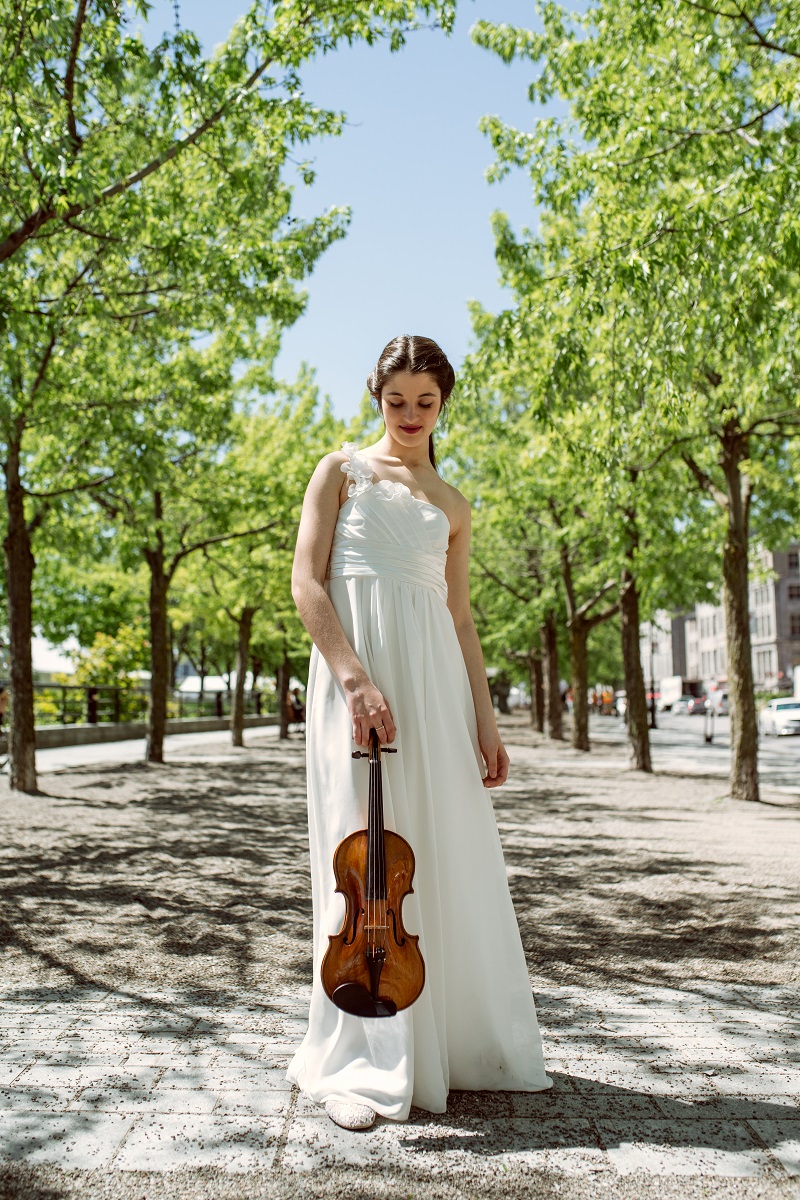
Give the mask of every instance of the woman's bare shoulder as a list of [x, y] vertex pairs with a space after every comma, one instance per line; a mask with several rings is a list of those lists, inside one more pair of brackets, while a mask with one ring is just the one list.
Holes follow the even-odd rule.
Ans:
[[446, 490], [446, 494], [447, 500], [460, 519], [469, 518], [471, 511], [471, 505], [468, 499], [454, 486], [442, 480], [443, 485]]
[[348, 456], [342, 449], [331, 451], [324, 455], [317, 463], [314, 473], [326, 476], [330, 476], [337, 473], [341, 474], [341, 467], [348, 462]]
[[349, 462], [348, 456], [343, 450], [334, 450], [324, 455], [318, 462], [313, 472], [309, 486], [310, 490], [319, 495], [338, 495], [340, 506], [347, 494], [348, 478], [343, 469]]

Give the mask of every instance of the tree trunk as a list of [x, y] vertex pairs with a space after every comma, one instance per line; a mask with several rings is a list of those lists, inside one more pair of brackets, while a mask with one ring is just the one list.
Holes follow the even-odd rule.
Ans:
[[723, 554], [723, 591], [726, 626], [727, 666], [731, 719], [731, 751], [730, 787], [732, 799], [759, 801], [757, 716], [755, 707], [749, 615], [748, 576], [750, 480], [742, 477], [740, 465], [747, 452], [747, 442], [738, 431], [723, 438], [723, 450], [721, 461], [726, 480], [728, 502], [727, 511], [728, 521]]
[[540, 651], [531, 649], [528, 656], [531, 702], [531, 725], [540, 733], [544, 733], [544, 695], [542, 657]]
[[279, 735], [282, 740], [288, 739], [289, 733], [289, 714], [287, 698], [288, 694], [290, 677], [290, 664], [284, 649], [284, 656], [278, 668], [276, 682], [277, 700], [279, 708], [280, 730]]
[[544, 710], [547, 735], [552, 740], [563, 740], [562, 704], [561, 703], [556, 621], [554, 611], [550, 610], [545, 619], [541, 632], [541, 638], [543, 650], [543, 690]]
[[151, 681], [146, 750], [146, 762], [162, 763], [167, 711], [167, 694], [170, 675], [170, 654], [167, 612], [169, 581], [165, 567], [163, 543], [160, 525], [162, 514], [161, 495], [157, 492], [155, 496], [155, 513], [157, 525], [155, 549], [145, 549], [145, 556], [150, 572], [150, 587], [149, 610], [151, 655]]
[[239, 747], [243, 746], [244, 713], [245, 705], [245, 681], [249, 659], [249, 652], [253, 618], [257, 609], [245, 606], [238, 621], [238, 635], [236, 669], [236, 684], [233, 692], [230, 723], [232, 745]]
[[[620, 595], [621, 627], [621, 640], [626, 696], [627, 731], [630, 763], [635, 769], [652, 772], [648, 725], [647, 699], [641, 660], [639, 629], [639, 599], [636, 581], [628, 566], [623, 571]], [[635, 547], [631, 546], [630, 558]]]
[[588, 725], [588, 660], [587, 647], [589, 628], [587, 622], [579, 617], [569, 623], [570, 642], [571, 676], [573, 699], [573, 712], [571, 745], [576, 749], [583, 751], [590, 751]]
[[4, 546], [6, 568], [10, 655], [11, 719], [9, 729], [10, 785], [12, 789], [33, 794], [37, 792], [35, 753], [34, 692], [31, 648], [32, 634], [32, 584], [35, 561], [32, 550], [30, 532], [25, 518], [24, 493], [19, 474], [20, 444], [10, 444], [5, 468], [8, 523]]

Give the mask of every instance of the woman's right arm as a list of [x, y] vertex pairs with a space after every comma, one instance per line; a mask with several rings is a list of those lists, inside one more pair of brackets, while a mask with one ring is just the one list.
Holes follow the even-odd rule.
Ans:
[[391, 712], [382, 694], [372, 682], [345, 634], [324, 584], [340, 503], [342, 480], [341, 464], [346, 460], [341, 452], [325, 455], [316, 468], [308, 485], [303, 504], [292, 572], [292, 595], [302, 620], [312, 639], [342, 686], [353, 726], [353, 739], [359, 746], [368, 747], [370, 727], [375, 726], [381, 743], [394, 741], [396, 731]]

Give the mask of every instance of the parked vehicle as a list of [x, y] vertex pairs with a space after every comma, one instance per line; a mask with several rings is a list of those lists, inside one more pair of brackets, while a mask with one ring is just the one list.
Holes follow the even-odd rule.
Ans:
[[706, 707], [706, 695], [700, 696], [692, 696], [688, 701], [686, 711], [688, 715], [705, 715]]
[[759, 730], [763, 735], [782, 736], [800, 735], [800, 700], [790, 699], [772, 699], [759, 714]]
[[680, 676], [664, 677], [660, 682], [657, 698], [657, 708], [661, 711], [674, 711], [673, 705], [686, 697], [700, 696], [703, 690], [701, 681], [684, 678]]
[[678, 700], [674, 701], [671, 707], [672, 714], [687, 715], [689, 704], [698, 699], [691, 695], [682, 695]]
[[729, 715], [729, 693], [727, 689], [719, 689], [709, 694], [706, 703], [707, 710], [714, 712], [718, 716]]
[[617, 715], [624, 718], [627, 708], [627, 698], [625, 690], [616, 690], [614, 697], [614, 709]]

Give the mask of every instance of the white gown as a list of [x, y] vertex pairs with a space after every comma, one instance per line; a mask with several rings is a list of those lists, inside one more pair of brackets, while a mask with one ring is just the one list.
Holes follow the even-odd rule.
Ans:
[[353, 757], [352, 726], [342, 688], [315, 646], [312, 650], [307, 695], [307, 764], [314, 937], [313, 982], [308, 1031], [288, 1070], [288, 1078], [317, 1104], [332, 1099], [369, 1104], [379, 1115], [406, 1120], [411, 1104], [434, 1113], [445, 1112], [448, 1089], [540, 1091], [549, 1088], [528, 972], [508, 885], [504, 861], [478, 741], [476, 717], [466, 667], [446, 598], [445, 566], [450, 524], [442, 509], [413, 497], [405, 485], [373, 479], [371, 468], [352, 443], [344, 443], [352, 485], [335, 527], [326, 587], [344, 631], [370, 678], [385, 696], [397, 726], [396, 755], [382, 756], [385, 825], [408, 839], [416, 855], [414, 892], [403, 901], [403, 922], [416, 935], [426, 967], [425, 987], [414, 1005], [390, 1018], [361, 1018], [341, 1012], [324, 994], [319, 972], [330, 934], [339, 933], [344, 913], [344, 898], [334, 892], [333, 853], [343, 837], [367, 825], [368, 763]]

